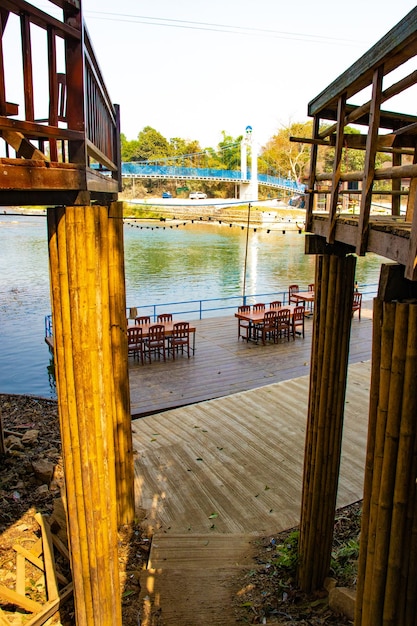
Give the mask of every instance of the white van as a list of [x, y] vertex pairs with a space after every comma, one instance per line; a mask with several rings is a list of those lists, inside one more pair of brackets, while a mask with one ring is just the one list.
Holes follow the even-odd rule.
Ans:
[[191, 192], [189, 195], [189, 199], [206, 199], [208, 195], [202, 192]]

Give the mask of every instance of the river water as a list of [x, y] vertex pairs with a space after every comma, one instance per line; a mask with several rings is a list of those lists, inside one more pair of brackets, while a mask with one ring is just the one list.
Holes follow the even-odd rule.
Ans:
[[[127, 222], [124, 227], [125, 249], [126, 296], [127, 307], [237, 296], [243, 294], [245, 258], [247, 245], [246, 294], [259, 294], [286, 291], [289, 284], [296, 282], [303, 291], [314, 279], [314, 257], [304, 255], [304, 235], [286, 230], [268, 232], [264, 229], [250, 229], [248, 239], [246, 229], [228, 224], [186, 223], [163, 223], [147, 224]], [[55, 397], [51, 356], [44, 340], [44, 318], [50, 311], [47, 234], [46, 216], [15, 216], [9, 214], [0, 216], [0, 392]], [[378, 281], [381, 258], [370, 254], [363, 258], [359, 258], [356, 277], [359, 285], [375, 285]]]

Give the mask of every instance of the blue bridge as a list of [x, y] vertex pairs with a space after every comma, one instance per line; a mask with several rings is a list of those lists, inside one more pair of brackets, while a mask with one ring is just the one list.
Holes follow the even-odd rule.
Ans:
[[[145, 163], [123, 162], [121, 170], [122, 174], [122, 178], [136, 178], [188, 180], [220, 181], [225, 182], [242, 183], [251, 181], [251, 173], [248, 168], [246, 178], [242, 177], [242, 170], [228, 170], [209, 168], [204, 168], [152, 165]], [[293, 193], [303, 194], [306, 186], [293, 180], [258, 173], [257, 177], [258, 185], [262, 185], [274, 188], [287, 190]]]

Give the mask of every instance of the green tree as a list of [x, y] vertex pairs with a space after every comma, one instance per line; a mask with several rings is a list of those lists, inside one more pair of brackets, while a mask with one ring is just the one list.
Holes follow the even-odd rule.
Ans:
[[278, 176], [289, 177], [298, 180], [305, 174], [305, 169], [309, 162], [310, 158], [310, 145], [297, 142], [290, 142], [290, 136], [303, 138], [312, 137], [312, 120], [304, 123], [293, 123], [290, 125], [282, 128], [270, 139], [262, 150], [260, 156], [259, 171], [262, 172], [268, 171]]

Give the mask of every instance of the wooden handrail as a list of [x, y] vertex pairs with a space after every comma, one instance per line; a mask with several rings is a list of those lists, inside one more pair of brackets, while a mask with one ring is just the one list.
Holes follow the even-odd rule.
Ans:
[[[62, 19], [58, 19], [56, 8], [53, 15], [34, 6], [25, 0], [0, 0], [1, 26], [3, 30], [7, 29], [9, 13], [13, 13], [21, 22], [20, 34], [23, 63], [21, 69], [24, 88], [24, 101], [12, 105], [7, 102], [7, 84], [5, 79], [3, 58], [8, 52], [0, 45], [0, 105], [0, 131], [4, 131], [3, 138], [6, 142], [6, 156], [10, 158], [9, 147], [14, 148], [18, 140], [9, 141], [13, 132], [22, 134], [27, 144], [33, 142], [33, 149], [42, 152], [48, 161], [62, 163], [75, 163], [89, 169], [91, 158], [116, 179], [121, 190], [120, 133], [119, 120], [119, 109], [111, 101], [81, 13], [81, 0], [48, 0], [49, 4], [62, 9]], [[37, 89], [37, 69], [32, 62], [31, 25], [35, 25], [44, 31], [47, 44], [47, 53], [49, 104], [48, 113], [35, 120]], [[65, 70], [61, 70], [62, 60], [57, 58], [64, 45]]]

